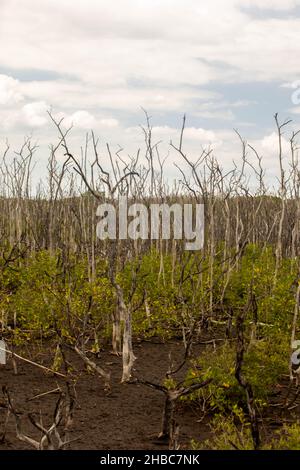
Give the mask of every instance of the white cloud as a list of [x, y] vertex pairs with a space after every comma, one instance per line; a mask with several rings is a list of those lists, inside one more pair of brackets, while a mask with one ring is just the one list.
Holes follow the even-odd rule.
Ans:
[[[298, 33], [299, 29], [299, 19], [250, 18], [240, 7], [255, 5], [260, 8], [289, 9], [300, 2], [292, 1], [281, 2], [264, 0], [256, 1], [226, 0], [226, 8], [223, 0], [213, 0], [205, 4], [196, 0], [187, 0], [183, 3], [178, 0], [143, 1], [137, 0], [116, 0], [108, 5], [104, 0], [92, 0], [73, 2], [69, 0], [39, 2], [30, 0], [23, 4], [16, 0], [2, 0], [1, 25], [0, 39], [7, 44], [0, 52], [1, 63], [8, 67], [54, 70], [62, 74], [73, 74], [86, 83], [108, 88], [120, 87], [126, 89], [131, 79], [154, 81], [160, 85], [201, 85], [215, 79], [232, 80], [270, 78], [291, 78], [297, 72], [295, 58], [299, 49]], [[212, 61], [220, 61], [232, 68], [220, 68]], [[161, 89], [152, 100], [169, 93]]]
[[300, 80], [299, 79], [292, 82], [286, 82], [281, 84], [280, 86], [281, 88], [296, 89], [300, 87]]
[[216, 134], [213, 131], [209, 130], [202, 129], [202, 128], [189, 127], [185, 129], [185, 133], [184, 134], [187, 139], [190, 139], [199, 141], [205, 144], [211, 144], [215, 145], [217, 142]]
[[[91, 107], [135, 111], [141, 106], [152, 110], [196, 112], [199, 100], [209, 99], [209, 93], [200, 88], [216, 80], [226, 82], [269, 80], [293, 81], [298, 76], [298, 65], [295, 59], [300, 53], [299, 34], [300, 20], [295, 18], [250, 17], [242, 7], [255, 5], [259, 9], [291, 10], [300, 1], [254, 0], [227, 0], [225, 5], [223, 0], [212, 0], [205, 4], [196, 0], [187, 0], [183, 3], [178, 0], [116, 0], [109, 4], [104, 0], [90, 0], [74, 2], [70, 0], [46, 0], [42, 2], [27, 0], [26, 4], [16, 0], [2, 0], [0, 39], [5, 46], [0, 49], [0, 63], [7, 68], [53, 71], [62, 76], [61, 80], [41, 82], [24, 82], [20, 84], [22, 92], [31, 101], [45, 101], [67, 112], [71, 109], [87, 109]], [[212, 118], [215, 111], [220, 119], [234, 120], [234, 115], [229, 104], [228, 109], [202, 109], [202, 117]], [[64, 78], [71, 75], [78, 80]]]
[[300, 113], [300, 106], [296, 106], [294, 107], [289, 109], [289, 112], [293, 114], [299, 115]]
[[92, 129], [95, 125], [96, 121], [94, 116], [90, 113], [87, 111], [83, 110], [79, 110], [68, 116], [66, 116], [63, 122], [64, 126], [68, 128], [72, 126], [76, 128], [83, 129]]
[[[294, 8], [300, 4], [300, 0], [285, 0], [284, 2], [281, 0], [244, 0], [243, 4], [246, 6], [251, 7], [255, 6], [256, 7], [263, 10], [282, 10], [280, 11], [290, 10]], [[241, 0], [240, 2], [239, 0], [238, 4], [242, 4]]]
[[102, 118], [104, 119], [100, 119], [99, 124], [102, 126], [110, 128], [114, 128], [119, 126], [119, 121], [117, 119], [111, 118]]
[[[185, 112], [194, 119], [185, 132], [189, 149], [196, 154], [201, 145], [212, 144], [221, 152], [220, 143], [225, 147], [221, 157], [229, 161], [235, 149], [226, 130], [213, 129], [215, 120], [222, 120], [228, 128], [243, 125], [235, 122], [242, 111], [244, 124], [251, 120], [241, 108], [253, 104], [247, 97], [226, 97], [214, 91], [216, 82], [220, 89], [229, 84], [262, 82], [275, 84], [279, 81], [285, 87], [297, 88], [296, 81], [300, 79], [297, 58], [300, 52], [299, 32], [300, 20], [292, 9], [300, 4], [300, 0], [213, 0], [206, 2], [195, 0], [116, 0], [109, 3], [105, 0], [47, 0], [39, 1], [1, 0], [0, 5], [0, 61], [2, 70], [11, 70], [11, 77], [0, 75], [0, 91], [1, 117], [4, 122], [3, 138], [9, 129], [12, 136], [32, 128], [43, 133], [44, 139], [52, 135], [45, 123], [51, 127], [45, 111], [51, 106], [57, 115], [65, 115], [65, 125], [74, 124], [77, 138], [82, 131], [92, 128], [115, 142], [119, 139], [126, 143], [140, 141], [133, 132], [126, 131], [125, 127], [134, 127], [143, 119], [140, 107], [145, 107], [161, 124], [166, 116], [167, 126], [157, 125], [154, 132], [157, 138], [174, 139], [179, 134], [174, 119]], [[268, 155], [273, 154], [274, 136], [261, 128], [262, 137], [261, 147]], [[55, 72], [57, 79], [44, 80], [48, 72]], [[25, 71], [35, 79], [21, 80]], [[299, 114], [299, 107], [289, 110], [294, 114]]]
[[[279, 138], [277, 133], [276, 132], [272, 132], [272, 133], [264, 137], [261, 141], [261, 147], [266, 157], [278, 157], [279, 151]], [[283, 156], [285, 156], [289, 155], [290, 151], [290, 144], [286, 138], [282, 136], [282, 146]]]
[[47, 124], [48, 122], [47, 114], [46, 114], [49, 107], [46, 102], [42, 101], [30, 103], [24, 105], [21, 112], [25, 122], [29, 127], [41, 127]]
[[[184, 128], [184, 142], [188, 144], [200, 144], [205, 147], [211, 145], [215, 148], [220, 145], [222, 141], [218, 135], [214, 131], [201, 128], [189, 127]], [[176, 142], [176, 138], [179, 140], [181, 129], [168, 126], [152, 126], [152, 133], [153, 143], [162, 140], [168, 143], [172, 141]], [[141, 129], [136, 127], [132, 127], [127, 129], [127, 133], [132, 135], [141, 134]]]
[[101, 128], [115, 128], [119, 126], [119, 121], [114, 118], [103, 118], [97, 119], [94, 115], [89, 112], [85, 110], [78, 110], [71, 114], [67, 114], [62, 112], [54, 113], [54, 118], [58, 121], [61, 119], [63, 119], [62, 123], [65, 128], [69, 128], [72, 127], [76, 129], [87, 130], [91, 130]]
[[20, 92], [20, 86], [19, 81], [14, 79], [11, 77], [1, 74], [0, 77], [0, 104], [3, 105], [7, 105], [17, 103], [21, 101], [22, 101], [23, 97], [21, 93]]

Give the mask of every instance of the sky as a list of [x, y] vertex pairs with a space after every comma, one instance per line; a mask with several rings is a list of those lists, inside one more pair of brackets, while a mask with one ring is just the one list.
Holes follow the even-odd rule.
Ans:
[[[64, 126], [73, 126], [71, 141], [72, 151], [77, 155], [87, 132], [92, 129], [99, 137], [103, 160], [107, 159], [104, 146], [108, 141], [114, 151], [122, 148], [125, 155], [135, 153], [138, 147], [143, 146], [143, 134], [140, 126], [145, 123], [143, 107], [151, 117], [154, 141], [162, 141], [161, 152], [169, 155], [167, 170], [171, 176], [175, 175], [179, 157], [170, 151], [169, 142], [178, 143], [183, 114], [187, 115], [184, 150], [194, 160], [204, 147], [211, 146], [224, 169], [241, 160], [240, 144], [233, 129], [238, 130], [249, 143], [255, 146], [264, 159], [266, 170], [273, 178], [278, 168], [274, 115], [277, 111], [281, 120], [292, 119], [291, 130], [300, 128], [300, 0], [211, 0], [207, 2], [196, 0], [76, 0], [0, 0], [0, 149], [4, 148], [6, 139], [16, 151], [26, 136], [31, 136], [40, 145], [36, 155], [38, 171], [42, 173], [47, 161], [49, 144], [57, 139], [57, 133], [46, 112], [50, 109], [57, 118], [64, 117]], [[288, 159], [288, 132], [284, 137], [284, 150]]]

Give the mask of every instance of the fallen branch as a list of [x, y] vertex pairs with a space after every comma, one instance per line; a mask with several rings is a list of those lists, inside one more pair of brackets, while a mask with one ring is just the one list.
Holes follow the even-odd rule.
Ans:
[[22, 361], [30, 364], [34, 366], [42, 369], [48, 372], [50, 372], [61, 377], [66, 378], [67, 378], [67, 376], [61, 373], [42, 365], [23, 357], [15, 353], [3, 348], [0, 348], [0, 350], [4, 351], [5, 350], [7, 354], [10, 354], [16, 358], [17, 358]]
[[85, 364], [95, 371], [96, 373], [104, 379], [105, 383], [105, 388], [106, 390], [110, 390], [110, 373], [106, 371], [99, 366], [93, 361], [89, 359], [87, 355], [80, 349], [76, 345], [73, 350], [78, 354]]

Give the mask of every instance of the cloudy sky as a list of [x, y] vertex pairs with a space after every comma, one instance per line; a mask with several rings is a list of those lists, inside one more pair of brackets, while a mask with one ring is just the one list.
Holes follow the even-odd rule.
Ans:
[[[239, 160], [239, 147], [233, 128], [237, 130], [265, 156], [265, 164], [271, 172], [276, 165], [275, 153], [274, 113], [279, 112], [281, 119], [292, 118], [295, 129], [300, 125], [300, 0], [211, 0], [207, 2], [196, 0], [76, 0], [0, 0], [0, 146], [4, 145], [6, 137], [16, 148], [25, 135], [31, 135], [41, 144], [37, 157], [42, 165], [47, 160], [46, 147], [57, 136], [45, 112], [51, 108], [57, 116], [65, 116], [66, 125], [74, 124], [73, 143], [75, 153], [89, 128], [93, 128], [104, 144], [109, 141], [116, 150], [119, 145], [129, 153], [142, 143], [142, 135], [139, 125], [144, 123], [142, 107], [151, 115], [155, 138], [164, 142], [166, 152], [169, 140], [177, 141], [183, 113], [187, 113], [186, 150], [194, 156], [206, 145], [212, 145], [223, 166], [229, 165], [232, 159]], [[173, 163], [171, 154], [169, 172]]]

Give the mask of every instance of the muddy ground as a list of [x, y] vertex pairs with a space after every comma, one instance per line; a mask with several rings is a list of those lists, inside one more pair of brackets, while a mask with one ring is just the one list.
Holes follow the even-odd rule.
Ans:
[[[121, 358], [113, 355], [108, 350], [102, 352], [95, 362], [111, 372], [111, 391], [106, 393], [102, 379], [88, 372], [81, 359], [71, 351], [67, 351], [67, 359], [73, 369], [73, 375], [77, 377], [76, 390], [77, 396], [73, 422], [68, 438], [72, 441], [66, 449], [81, 450], [87, 449], [98, 450], [128, 450], [133, 449], [158, 450], [168, 449], [168, 444], [157, 439], [161, 426], [162, 414], [164, 403], [164, 394], [141, 385], [121, 384], [122, 366]], [[15, 421], [12, 415], [9, 419], [5, 440], [1, 443], [1, 435], [7, 412], [1, 390], [4, 385], [8, 388], [15, 408], [20, 415], [23, 432], [30, 437], [39, 438], [39, 433], [28, 420], [28, 413], [34, 413], [46, 427], [52, 424], [54, 411], [58, 398], [58, 394], [50, 394], [39, 398], [31, 399], [35, 396], [57, 388], [65, 389], [65, 380], [25, 362], [18, 360], [18, 375], [15, 375], [11, 360], [4, 366], [0, 364], [0, 450], [32, 449], [31, 446], [17, 439]], [[134, 344], [134, 350], [137, 357], [134, 366], [134, 376], [156, 383], [161, 383], [169, 366], [171, 356], [173, 364], [180, 364], [183, 357], [183, 346], [180, 340], [167, 343], [152, 340]], [[290, 410], [280, 405], [286, 401], [286, 393], [290, 385], [286, 378], [282, 383], [275, 386], [270, 401], [270, 405], [260, 418], [260, 428], [266, 439], [274, 437], [274, 431], [282, 428], [284, 422], [293, 423], [300, 414], [300, 399], [296, 392], [297, 400], [291, 402]], [[179, 441], [181, 449], [191, 449], [191, 440], [204, 441], [213, 435], [209, 424], [212, 417], [188, 405], [180, 403], [176, 411], [176, 420], [180, 426]], [[41, 345], [36, 343], [29, 348], [16, 351], [25, 357], [49, 367], [53, 364], [54, 348], [47, 342]], [[204, 345], [194, 345], [193, 350], [194, 357], [200, 355]], [[182, 379], [187, 371], [186, 365], [175, 378]]]
[[[71, 449], [93, 449], [97, 450], [122, 449], [165, 449], [167, 445], [156, 440], [160, 430], [164, 398], [162, 393], [141, 385], [125, 385], [120, 383], [121, 373], [121, 359], [107, 351], [101, 353], [97, 362], [107, 369], [111, 370], [111, 393], [105, 393], [102, 379], [88, 373], [80, 358], [72, 353], [68, 353], [68, 358], [80, 377], [76, 385], [77, 399], [73, 425], [70, 432], [70, 438], [75, 440], [67, 447]], [[42, 416], [43, 424], [51, 424], [54, 409], [58, 398], [57, 394], [52, 394], [30, 401], [33, 396], [55, 389], [59, 385], [64, 388], [64, 380], [24, 362], [18, 360], [18, 375], [14, 375], [11, 360], [4, 366], [0, 366], [0, 385], [8, 387], [16, 410], [21, 413], [23, 432], [32, 437], [38, 437], [38, 432], [28, 420], [27, 414], [34, 412], [36, 416]], [[135, 345], [136, 358], [134, 375], [160, 384], [168, 368], [170, 351], [174, 363], [181, 361], [183, 352], [182, 343], [179, 341], [166, 344], [155, 342], [143, 342]], [[176, 415], [180, 428], [180, 448], [190, 448], [191, 439], [202, 440], [207, 438], [210, 432], [207, 420], [187, 406], [180, 406]], [[31, 447], [17, 439], [14, 418], [10, 416], [5, 441], [0, 444], [0, 450], [27, 449]], [[45, 365], [51, 365], [53, 358], [50, 345], [21, 352], [23, 355]], [[6, 411], [0, 397], [0, 435], [6, 415]]]

